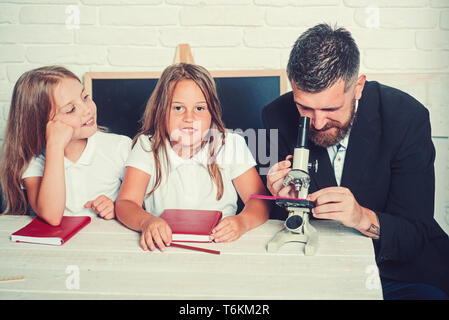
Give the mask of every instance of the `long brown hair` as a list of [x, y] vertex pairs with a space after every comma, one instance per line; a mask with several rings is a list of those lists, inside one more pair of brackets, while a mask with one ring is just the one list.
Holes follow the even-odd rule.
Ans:
[[44, 150], [46, 142], [46, 126], [49, 119], [52, 105], [53, 89], [63, 78], [72, 78], [80, 81], [76, 75], [63, 67], [57, 66], [46, 66], [26, 72], [19, 78], [14, 87], [1, 156], [0, 163], [0, 181], [7, 200], [7, 205], [4, 214], [26, 214], [28, 206], [25, 193], [21, 186], [23, 172], [26, 170], [32, 158], [40, 155]]
[[[163, 72], [148, 102], [143, 116], [141, 120], [142, 125], [141, 129], [133, 141], [133, 146], [140, 135], [149, 135], [156, 169], [154, 186], [148, 195], [149, 196], [160, 186], [162, 178], [162, 164], [168, 169], [169, 167], [168, 156], [166, 146], [166, 142], [169, 137], [166, 120], [169, 115], [174, 90], [178, 82], [186, 79], [193, 80], [199, 87], [205, 97], [208, 108], [211, 115], [211, 126], [207, 137], [207, 141], [203, 143], [203, 147], [208, 146], [209, 150], [209, 159], [207, 167], [209, 175], [217, 187], [217, 200], [221, 200], [223, 193], [223, 182], [220, 168], [215, 160], [218, 153], [225, 143], [225, 128], [221, 119], [222, 111], [221, 107], [217, 94], [214, 80], [206, 69], [202, 66], [184, 63], [179, 63], [167, 67]], [[161, 154], [165, 161], [162, 163]]]

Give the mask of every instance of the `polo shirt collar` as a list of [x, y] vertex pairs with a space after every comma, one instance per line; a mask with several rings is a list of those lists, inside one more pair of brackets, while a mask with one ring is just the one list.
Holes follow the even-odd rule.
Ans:
[[208, 163], [208, 149], [206, 146], [202, 148], [195, 154], [191, 158], [187, 159], [182, 158], [175, 152], [170, 144], [169, 140], [167, 138], [166, 143], [167, 153], [168, 155], [170, 167], [171, 170], [176, 170], [179, 166], [187, 164], [198, 164], [206, 168]]
[[97, 131], [95, 134], [88, 138], [87, 139], [87, 144], [80, 157], [75, 163], [71, 161], [64, 157], [64, 167], [66, 168], [70, 167], [74, 165], [83, 165], [87, 166], [92, 164], [94, 157], [96, 147], [97, 133]]

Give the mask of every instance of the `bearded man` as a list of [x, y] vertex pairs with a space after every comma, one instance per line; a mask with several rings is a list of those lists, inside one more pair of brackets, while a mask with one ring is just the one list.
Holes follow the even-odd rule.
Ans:
[[[318, 160], [318, 172], [310, 172], [311, 179], [308, 200], [315, 201], [316, 205], [312, 212], [314, 218], [336, 220], [372, 238], [385, 299], [448, 299], [449, 293], [449, 238], [434, 219], [434, 167], [435, 151], [431, 138], [431, 130], [428, 110], [410, 95], [374, 81], [366, 81], [366, 75], [359, 75], [359, 51], [350, 33], [342, 27], [337, 29], [325, 24], [320, 24], [304, 32], [293, 45], [287, 68], [287, 72], [293, 91], [282, 95], [263, 109], [262, 116], [266, 129], [278, 129], [279, 140], [268, 143], [278, 144], [279, 162], [271, 168], [267, 176], [267, 187], [274, 196], [297, 197], [293, 185], [283, 186], [283, 180], [291, 169], [291, 160], [298, 133], [299, 116], [310, 117], [309, 139], [310, 161]], [[276, 208], [272, 213], [272, 218], [285, 219], [287, 212], [281, 208]]]

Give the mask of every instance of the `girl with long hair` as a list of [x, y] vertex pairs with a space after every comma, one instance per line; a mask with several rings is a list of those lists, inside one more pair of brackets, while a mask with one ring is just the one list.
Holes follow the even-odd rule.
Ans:
[[[126, 174], [116, 204], [116, 213], [119, 220], [131, 229], [141, 232], [140, 244], [144, 250], [155, 250], [156, 246], [161, 250], [170, 245], [172, 232], [167, 223], [159, 217], [165, 209], [202, 209], [222, 211], [224, 218], [213, 231], [211, 238], [217, 242], [233, 241], [249, 230], [265, 222], [269, 216], [266, 201], [250, 198], [250, 194], [266, 194], [266, 190], [255, 168], [256, 164], [243, 137], [226, 130], [221, 119], [221, 108], [217, 95], [214, 81], [206, 69], [197, 65], [181, 63], [167, 67], [162, 74], [148, 102], [142, 120], [142, 128], [133, 141], [133, 148], [126, 164]], [[246, 206], [237, 216], [237, 192]]]
[[127, 137], [98, 131], [97, 122], [96, 106], [76, 75], [61, 66], [47, 66], [28, 71], [19, 78], [14, 87], [4, 143], [1, 158], [0, 170], [1, 182], [7, 201], [7, 205], [4, 214], [25, 214], [29, 212], [29, 206], [41, 218], [51, 225], [59, 225], [63, 215], [98, 215], [106, 219], [111, 219], [115, 216], [114, 201], [118, 194], [124, 171], [124, 165], [131, 148], [131, 140]]

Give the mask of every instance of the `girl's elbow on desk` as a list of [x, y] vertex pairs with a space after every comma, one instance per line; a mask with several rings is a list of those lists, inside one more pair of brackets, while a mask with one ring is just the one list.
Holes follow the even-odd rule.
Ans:
[[62, 212], [54, 214], [55, 211], [49, 210], [36, 210], [36, 214], [39, 215], [37, 216], [52, 226], [59, 226], [61, 223], [64, 212], [64, 210], [62, 210]]

